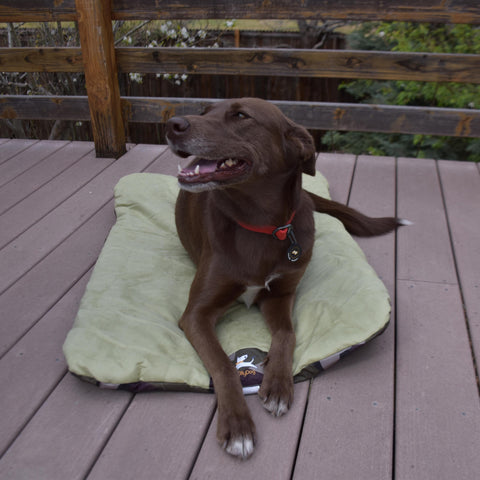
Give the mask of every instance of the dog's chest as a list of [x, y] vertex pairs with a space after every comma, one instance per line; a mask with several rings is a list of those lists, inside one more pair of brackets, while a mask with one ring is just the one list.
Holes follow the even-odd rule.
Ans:
[[249, 308], [251, 307], [260, 291], [264, 289], [270, 291], [270, 283], [277, 278], [281, 276], [277, 272], [276, 274], [272, 274], [267, 277], [264, 285], [247, 285], [245, 292], [237, 299], [244, 303]]

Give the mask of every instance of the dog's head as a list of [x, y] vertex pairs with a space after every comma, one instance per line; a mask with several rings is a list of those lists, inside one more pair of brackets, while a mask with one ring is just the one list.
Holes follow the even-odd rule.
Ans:
[[286, 118], [278, 108], [269, 102], [255, 98], [243, 98], [223, 101], [213, 104], [203, 114], [172, 118], [167, 123], [167, 141], [173, 152], [182, 157], [195, 156], [185, 168], [179, 170], [178, 179], [182, 188], [193, 191], [200, 191], [252, 181], [263, 176], [299, 170], [315, 176], [315, 148], [313, 140], [307, 130]]

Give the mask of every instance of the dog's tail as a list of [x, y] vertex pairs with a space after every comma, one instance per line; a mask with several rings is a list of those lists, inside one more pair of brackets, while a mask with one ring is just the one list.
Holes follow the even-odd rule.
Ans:
[[393, 217], [383, 217], [375, 218], [367, 216], [354, 209], [337, 202], [318, 196], [310, 192], [307, 192], [310, 197], [313, 201], [316, 212], [325, 213], [334, 217], [341, 221], [345, 227], [347, 231], [353, 235], [364, 237], [375, 236], [385, 234], [395, 229], [399, 226], [412, 224], [408, 220], [400, 219]]

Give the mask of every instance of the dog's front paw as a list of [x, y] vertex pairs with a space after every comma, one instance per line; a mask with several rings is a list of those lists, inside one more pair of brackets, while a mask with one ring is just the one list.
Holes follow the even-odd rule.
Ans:
[[261, 399], [266, 410], [276, 417], [284, 415], [289, 409], [293, 401], [293, 377], [281, 379], [269, 376], [266, 375], [258, 393], [259, 398]]
[[255, 426], [248, 411], [244, 415], [227, 414], [219, 414], [218, 420], [217, 435], [218, 440], [227, 453], [242, 459], [250, 457], [254, 450], [255, 442]]

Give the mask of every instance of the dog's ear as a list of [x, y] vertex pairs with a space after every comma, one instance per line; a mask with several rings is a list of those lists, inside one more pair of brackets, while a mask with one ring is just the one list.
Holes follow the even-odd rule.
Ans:
[[293, 157], [297, 158], [302, 167], [302, 171], [307, 174], [314, 176], [316, 171], [315, 164], [316, 163], [315, 146], [313, 138], [305, 128], [289, 120], [289, 125], [284, 136], [285, 138], [285, 146], [287, 158]]

